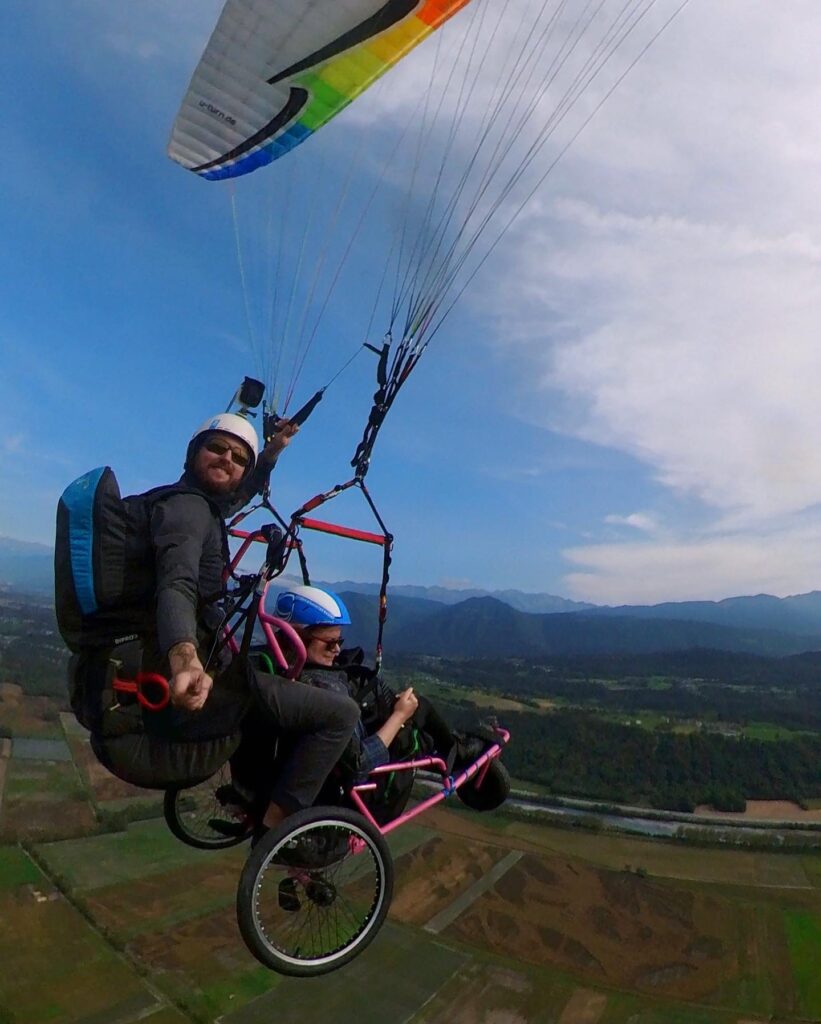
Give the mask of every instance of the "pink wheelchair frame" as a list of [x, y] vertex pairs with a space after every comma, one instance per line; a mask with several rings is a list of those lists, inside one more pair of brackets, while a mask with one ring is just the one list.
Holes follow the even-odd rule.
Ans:
[[[474, 789], [480, 790], [492, 761], [500, 756], [510, 737], [509, 731], [495, 724], [493, 730], [497, 738], [475, 761], [455, 775], [451, 775], [445, 762], [440, 756], [427, 756], [407, 761], [391, 762], [371, 770], [367, 781], [353, 785], [347, 795], [356, 809], [372, 826], [385, 835], [453, 795], [460, 787], [475, 777]], [[377, 776], [400, 772], [419, 770], [439, 776], [440, 784], [435, 792], [386, 824], [378, 824], [362, 796], [377, 789]], [[265, 637], [268, 649], [283, 675], [292, 680], [297, 680], [306, 662], [306, 651], [301, 639], [290, 623], [268, 613], [265, 609], [265, 600], [271, 581], [267, 581], [261, 596], [257, 618]], [[244, 542], [231, 564], [236, 565], [257, 535], [245, 535]], [[294, 659], [289, 661], [282, 649], [279, 636], [286, 637]], [[234, 637], [228, 637], [228, 645], [235, 654], [240, 651]]]
[[[507, 730], [494, 725], [495, 740], [471, 763], [453, 775], [443, 757], [435, 755], [390, 762], [371, 770], [365, 779], [345, 787], [345, 801], [301, 810], [259, 838], [242, 871], [237, 892], [237, 916], [240, 932], [250, 951], [264, 965], [287, 975], [315, 976], [344, 965], [361, 952], [384, 923], [393, 888], [393, 864], [385, 836], [470, 784], [470, 792], [459, 794], [466, 806], [482, 809], [482, 787], [487, 781], [487, 809], [498, 805], [507, 793], [507, 774], [489, 771], [511, 737]], [[297, 549], [306, 583], [309, 579], [298, 532], [300, 527], [379, 545], [384, 553], [375, 664], [377, 671], [381, 664], [383, 628], [387, 611], [386, 591], [392, 541], [359, 477], [311, 500], [293, 515], [278, 556], [265, 529], [247, 533], [236, 529], [241, 515], [229, 525], [229, 533], [243, 541], [227, 572], [243, 586], [255, 582], [252, 603], [224, 627], [224, 643], [235, 653], [250, 652], [251, 631], [258, 622], [265, 638], [265, 654], [295, 686], [307, 660], [304, 644], [292, 626], [264, 609], [271, 580], [282, 572], [291, 552]], [[378, 790], [380, 779], [389, 773], [424, 771], [432, 781], [434, 792], [381, 825], [368, 806], [368, 797]], [[384, 533], [368, 533], [307, 518], [304, 514], [355, 484], [362, 489]], [[314, 832], [321, 839], [328, 827], [346, 830], [347, 853], [313, 866], [280, 860], [284, 851], [291, 850]], [[340, 892], [359, 870], [371, 872], [371, 902], [359, 913], [346, 904], [340, 918], [337, 903]], [[255, 540], [268, 544], [268, 554], [259, 573], [242, 583], [235, 569]], [[349, 877], [341, 868], [349, 852], [359, 865]], [[268, 885], [269, 868], [277, 881], [275, 890]], [[251, 594], [246, 588], [237, 607]], [[246, 838], [254, 822], [248, 817]], [[243, 629], [239, 645], [235, 636]]]

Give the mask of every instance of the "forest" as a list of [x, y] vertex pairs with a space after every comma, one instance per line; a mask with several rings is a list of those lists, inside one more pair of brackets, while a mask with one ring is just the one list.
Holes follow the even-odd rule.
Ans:
[[[515, 778], [539, 784], [553, 793], [681, 810], [707, 802], [719, 809], [742, 809], [746, 799], [789, 799], [801, 802], [821, 797], [821, 654], [813, 653], [780, 659], [699, 649], [683, 652], [546, 659], [468, 659], [391, 655], [388, 676], [394, 688], [427, 680], [448, 684], [442, 710], [456, 723], [467, 727], [492, 711], [495, 699], [515, 698], [520, 710], [504, 710], [504, 723], [514, 734], [504, 759]], [[50, 696], [58, 707], [67, 708], [65, 682], [68, 654], [59, 636], [50, 603], [3, 595], [0, 599], [0, 683], [17, 683], [30, 696]], [[795, 735], [765, 740], [719, 734], [718, 723], [741, 725], [752, 721], [797, 730]], [[643, 714], [665, 716], [651, 727], [615, 718]], [[0, 721], [0, 736], [10, 732]]]
[[[445, 710], [455, 722], [465, 727], [506, 700], [515, 699], [521, 709], [496, 712], [514, 735], [504, 757], [513, 775], [539, 784], [556, 794], [649, 805], [670, 810], [690, 811], [699, 804], [710, 804], [721, 810], [743, 810], [747, 799], [788, 799], [801, 803], [821, 796], [821, 658], [817, 653], [780, 659], [710, 651], [661, 654], [604, 656], [533, 661], [526, 659], [457, 659], [406, 657], [392, 661], [391, 678], [395, 687], [432, 680], [447, 685]], [[750, 721], [796, 730], [796, 735], [765, 740], [721, 733], [738, 731]], [[615, 720], [620, 715], [649, 715], [650, 727], [638, 718], [625, 722]], [[479, 700], [478, 695], [491, 695], [491, 701]]]
[[[503, 723], [513, 736], [504, 754], [505, 764], [515, 777], [540, 784], [552, 793], [690, 812], [699, 804], [710, 804], [718, 810], [743, 811], [747, 799], [786, 799], [800, 803], [821, 796], [821, 736], [800, 736], [789, 740], [761, 741], [697, 732], [683, 734], [667, 731], [655, 731], [613, 722], [583, 711], [571, 710], [548, 713], [504, 712]], [[469, 729], [476, 716], [463, 708], [449, 707], [445, 710], [455, 723]]]
[[654, 712], [672, 717], [723, 722], [765, 722], [797, 730], [821, 731], [821, 654], [817, 652], [783, 658], [754, 656], [722, 651], [699, 650], [664, 653], [553, 659], [455, 659], [403, 656], [392, 659], [391, 666], [400, 677], [423, 672], [450, 685], [521, 698], [553, 698], [576, 706], [613, 712]]

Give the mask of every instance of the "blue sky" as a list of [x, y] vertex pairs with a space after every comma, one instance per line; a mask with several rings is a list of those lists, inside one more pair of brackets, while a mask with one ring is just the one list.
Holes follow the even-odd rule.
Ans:
[[[368, 482], [396, 539], [393, 577], [397, 582], [545, 591], [601, 603], [807, 591], [819, 585], [821, 476], [818, 325], [821, 192], [818, 188], [821, 13], [813, 3], [796, 0], [786, 7], [730, 0], [719, 6], [693, 0], [585, 131], [477, 277], [399, 397], [380, 438]], [[56, 499], [67, 482], [94, 465], [112, 464], [126, 493], [176, 479], [189, 433], [227, 401], [243, 374], [253, 374], [227, 189], [184, 172], [164, 155], [169, 129], [199, 53], [220, 10], [215, 0], [113, 4], [100, 0], [9, 0], [0, 52], [5, 94], [0, 214], [0, 442], [6, 482], [0, 494], [0, 535], [50, 543]], [[274, 497], [284, 512], [345, 477], [374, 390], [368, 357], [360, 355], [334, 386], [276, 471]], [[370, 311], [368, 292], [385, 250], [387, 221], [375, 216], [356, 242], [355, 277], [336, 291], [299, 384], [298, 405], [357, 349]], [[302, 148], [296, 174], [322, 151], [329, 167], [346, 143], [380, 136], [412, 111], [427, 56], [420, 51], [363, 100]], [[316, 542], [313, 569], [322, 578], [375, 579], [376, 553], [353, 544]], [[237, 194], [242, 217], [254, 218], [255, 189], [278, 198], [274, 177]], [[341, 521], [364, 526], [363, 509], [342, 501], [334, 511]]]

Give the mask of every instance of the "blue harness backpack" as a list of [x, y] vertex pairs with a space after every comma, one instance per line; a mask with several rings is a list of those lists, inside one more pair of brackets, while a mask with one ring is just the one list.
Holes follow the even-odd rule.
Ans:
[[[100, 467], [81, 476], [66, 488], [58, 503], [55, 550], [55, 604], [58, 626], [65, 643], [74, 652], [90, 647], [109, 646], [136, 638], [144, 624], [146, 600], [150, 601], [151, 575], [144, 563], [139, 565], [140, 535], [146, 532], [147, 520], [143, 503], [121, 497], [118, 483], [111, 467]], [[127, 545], [130, 550], [130, 565], [126, 564]]]
[[152, 627], [156, 581], [154, 556], [151, 547], [149, 521], [153, 502], [171, 493], [186, 493], [191, 489], [179, 484], [159, 487], [140, 495], [122, 497], [114, 472], [107, 466], [89, 471], [69, 485], [61, 496], [57, 511], [55, 551], [55, 607], [59, 630], [66, 644], [73, 652], [114, 646], [137, 639]]

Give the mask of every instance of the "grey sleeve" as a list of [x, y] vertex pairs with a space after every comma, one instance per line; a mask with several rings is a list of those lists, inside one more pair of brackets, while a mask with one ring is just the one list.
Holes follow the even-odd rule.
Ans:
[[194, 494], [177, 494], [157, 502], [152, 509], [150, 527], [156, 562], [157, 591], [156, 616], [158, 643], [163, 655], [175, 644], [185, 641], [197, 643], [198, 586], [201, 558], [213, 530], [213, 515], [206, 500]]

